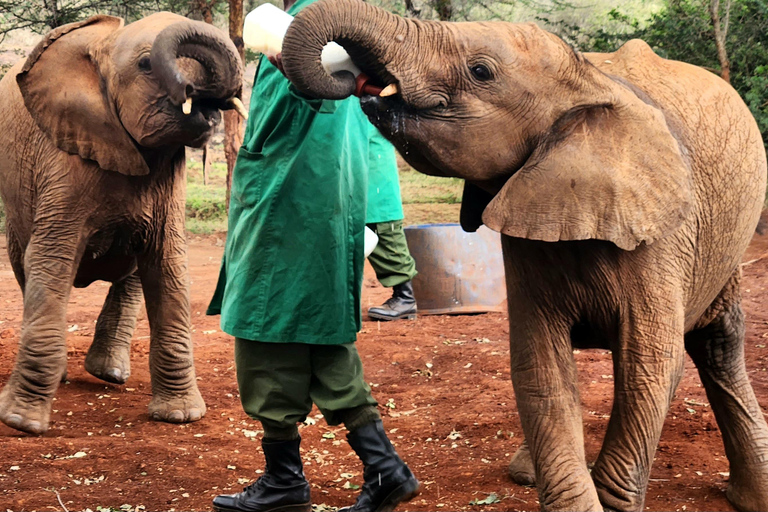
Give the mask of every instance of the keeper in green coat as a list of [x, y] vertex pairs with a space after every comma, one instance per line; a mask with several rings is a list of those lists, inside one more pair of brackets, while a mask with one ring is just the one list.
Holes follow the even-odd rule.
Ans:
[[[347, 439], [364, 464], [364, 486], [354, 506], [341, 510], [371, 512], [417, 496], [419, 484], [393, 448], [384, 431], [376, 403], [364, 379], [361, 361], [354, 344], [361, 322], [361, 293], [364, 258], [363, 249], [371, 128], [355, 97], [340, 102], [314, 99], [300, 95], [282, 74], [280, 56], [271, 60], [261, 57], [255, 79], [243, 147], [239, 152], [232, 183], [227, 240], [218, 285], [207, 313], [221, 315], [221, 329], [235, 338], [234, 354], [242, 406], [248, 415], [262, 423], [264, 430], [262, 445], [267, 465], [263, 476], [238, 494], [217, 496], [213, 503], [215, 511], [262, 512], [275, 509], [307, 512], [311, 510], [310, 487], [303, 472], [297, 423], [305, 420], [315, 402], [330, 425], [344, 424], [349, 431]], [[286, 1], [286, 8], [292, 16], [314, 0]]]
[[368, 259], [382, 285], [393, 288], [393, 294], [384, 304], [368, 309], [369, 318], [385, 321], [416, 318], [417, 306], [411, 281], [417, 273], [415, 263], [409, 251], [403, 227], [404, 214], [402, 205], [395, 149], [371, 124], [369, 167], [369, 178], [366, 223], [368, 227], [378, 235], [378, 243]]

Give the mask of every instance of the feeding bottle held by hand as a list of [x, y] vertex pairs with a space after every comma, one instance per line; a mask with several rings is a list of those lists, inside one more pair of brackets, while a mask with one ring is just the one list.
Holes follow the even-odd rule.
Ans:
[[[281, 52], [283, 39], [288, 27], [293, 20], [291, 15], [271, 4], [266, 3], [259, 6], [247, 15], [244, 23], [243, 38], [245, 45], [254, 50], [271, 57]], [[362, 72], [354, 64], [345, 50], [338, 44], [330, 42], [323, 49], [321, 56], [321, 61], [328, 75], [340, 71], [349, 71], [356, 77]]]
[[[271, 4], [266, 3], [259, 6], [247, 15], [244, 23], [243, 38], [245, 45], [254, 50], [272, 57], [281, 52], [283, 39], [287, 30], [293, 19], [291, 15]], [[387, 96], [398, 92], [396, 85], [392, 84], [383, 89], [368, 83], [369, 79], [354, 63], [344, 48], [334, 42], [330, 42], [324, 46], [321, 55], [321, 62], [328, 76], [341, 71], [347, 71], [355, 75], [357, 86], [355, 91], [356, 95], [366, 94]]]

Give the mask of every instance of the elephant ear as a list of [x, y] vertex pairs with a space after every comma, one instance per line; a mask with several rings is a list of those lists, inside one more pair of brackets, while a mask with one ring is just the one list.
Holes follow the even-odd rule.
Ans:
[[123, 26], [123, 19], [100, 14], [81, 22], [64, 25], [53, 30], [36, 46], [16, 78], [27, 109], [38, 126], [60, 150], [97, 162], [101, 168], [129, 175], [146, 175], [150, 170], [133, 140], [121, 124], [114, 105], [109, 98], [105, 80], [93, 55], [99, 43]]
[[621, 249], [632, 250], [642, 242], [649, 244], [668, 235], [677, 229], [691, 210], [693, 202], [692, 176], [687, 160], [661, 112], [633, 95], [619, 104], [594, 106], [574, 110], [559, 120], [542, 143], [538, 145], [526, 164], [510, 178], [483, 213], [482, 220], [490, 228], [509, 236], [546, 241], [598, 239], [612, 242]]

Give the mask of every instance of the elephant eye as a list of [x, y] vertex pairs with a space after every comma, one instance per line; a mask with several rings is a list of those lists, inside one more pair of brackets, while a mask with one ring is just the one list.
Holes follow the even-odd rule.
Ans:
[[138, 65], [139, 69], [146, 72], [151, 71], [151, 65], [150, 58], [148, 57], [144, 57], [139, 60]]
[[492, 78], [491, 72], [486, 65], [479, 64], [471, 66], [470, 70], [473, 76], [477, 79], [482, 81], [486, 81]]

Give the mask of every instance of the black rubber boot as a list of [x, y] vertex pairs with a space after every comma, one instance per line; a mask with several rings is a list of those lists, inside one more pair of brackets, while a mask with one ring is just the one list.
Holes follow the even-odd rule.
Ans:
[[289, 441], [271, 441], [264, 439], [262, 445], [266, 461], [266, 468], [263, 476], [238, 494], [216, 496], [213, 501], [213, 507], [216, 512], [311, 512], [310, 487], [304, 475], [302, 462], [299, 450], [300, 438]]
[[418, 495], [420, 485], [408, 467], [400, 458], [385, 433], [381, 420], [377, 420], [349, 433], [347, 437], [350, 445], [361, 459], [364, 465], [364, 484], [360, 495], [354, 505], [350, 507], [341, 508], [338, 512], [392, 512], [400, 502], [409, 501]]
[[408, 281], [393, 287], [393, 296], [380, 306], [369, 308], [368, 312], [369, 318], [385, 321], [403, 319], [415, 319], [417, 311], [417, 306], [413, 291], [412, 282]]

